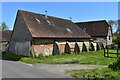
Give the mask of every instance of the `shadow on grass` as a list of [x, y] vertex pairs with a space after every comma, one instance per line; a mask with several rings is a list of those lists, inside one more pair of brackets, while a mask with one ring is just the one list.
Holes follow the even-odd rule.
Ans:
[[107, 56], [105, 56], [105, 58], [115, 58], [115, 59], [119, 57]]
[[2, 58], [0, 59], [5, 60], [14, 61], [18, 61], [23, 57], [25, 56], [22, 56], [11, 53], [2, 53]]
[[108, 58], [119, 58], [120, 57], [120, 53], [119, 55], [115, 54], [112, 54], [115, 56], [109, 55], [107, 57], [107, 55], [103, 57]]

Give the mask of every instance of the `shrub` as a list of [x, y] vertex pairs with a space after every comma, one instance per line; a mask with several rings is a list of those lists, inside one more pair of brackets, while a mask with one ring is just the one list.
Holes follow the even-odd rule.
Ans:
[[110, 68], [114, 71], [120, 71], [120, 56], [117, 60], [117, 61], [114, 62], [108, 66]]

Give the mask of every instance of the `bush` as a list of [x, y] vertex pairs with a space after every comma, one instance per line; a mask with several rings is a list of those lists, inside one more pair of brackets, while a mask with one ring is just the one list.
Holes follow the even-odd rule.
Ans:
[[117, 60], [117, 61], [114, 62], [108, 66], [110, 68], [114, 71], [120, 71], [120, 56]]
[[120, 38], [117, 38], [116, 43], [117, 45], [118, 43], [118, 48], [120, 48]]
[[113, 37], [113, 43], [117, 44], [120, 49], [120, 34], [114, 34]]

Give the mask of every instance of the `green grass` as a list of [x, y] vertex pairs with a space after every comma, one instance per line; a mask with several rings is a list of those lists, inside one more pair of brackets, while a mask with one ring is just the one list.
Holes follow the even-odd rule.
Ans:
[[[108, 49], [108, 53], [109, 57], [117, 57], [117, 50], [111, 50], [113, 49], [109, 50]], [[120, 50], [118, 50], [118, 53], [120, 57]], [[107, 50], [105, 51], [107, 52]], [[107, 53], [106, 54], [107, 57]]]
[[[111, 50], [113, 49], [109, 50], [110, 53], [117, 53], [117, 50]], [[118, 53], [120, 53], [120, 50], [118, 50]]]
[[77, 78], [81, 78], [94, 79], [106, 79], [108, 80], [111, 79], [113, 80], [118, 79], [116, 80], [120, 79], [120, 71], [116, 71], [116, 72], [111, 70], [110, 68], [100, 68], [96, 69], [88, 69], [78, 70], [66, 71], [66, 73], [68, 73], [72, 76]]
[[[104, 56], [104, 52], [102, 51], [93, 51], [89, 52], [83, 52], [78, 55], [72, 54], [59, 55], [51, 56], [46, 57], [40, 56], [37, 58], [31, 58], [22, 56], [18, 56], [14, 54], [8, 54], [10, 53], [3, 54], [4, 59], [5, 58], [9, 58], [10, 61], [10, 59], [15, 60], [13, 59], [27, 63], [41, 63], [56, 64], [67, 64], [71, 63], [82, 64], [86, 64], [101, 65], [106, 65], [110, 64], [116, 60], [116, 58], [105, 58]], [[116, 57], [116, 55], [111, 55], [114, 57]]]
[[17, 61], [21, 59], [23, 56], [19, 56], [15, 54], [9, 53], [3, 53], [2, 55], [2, 59], [9, 60]]
[[[41, 63], [56, 64], [67, 64], [71, 63], [84, 64], [91, 64], [102, 65], [106, 65], [110, 64], [117, 59], [113, 58], [106, 58], [102, 55], [104, 55], [103, 52], [104, 51], [93, 51], [91, 52], [83, 52], [78, 55], [72, 54], [58, 55], [46, 57], [38, 56], [40, 57], [33, 59], [35, 58], [23, 58], [19, 61], [30, 63]], [[116, 57], [116, 55], [110, 54], [111, 55], [114, 57]]]

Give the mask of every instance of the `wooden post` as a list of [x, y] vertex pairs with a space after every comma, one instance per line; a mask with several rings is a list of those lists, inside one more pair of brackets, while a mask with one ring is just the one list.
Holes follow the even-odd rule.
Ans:
[[107, 46], [107, 57], [109, 57], [109, 46]]

